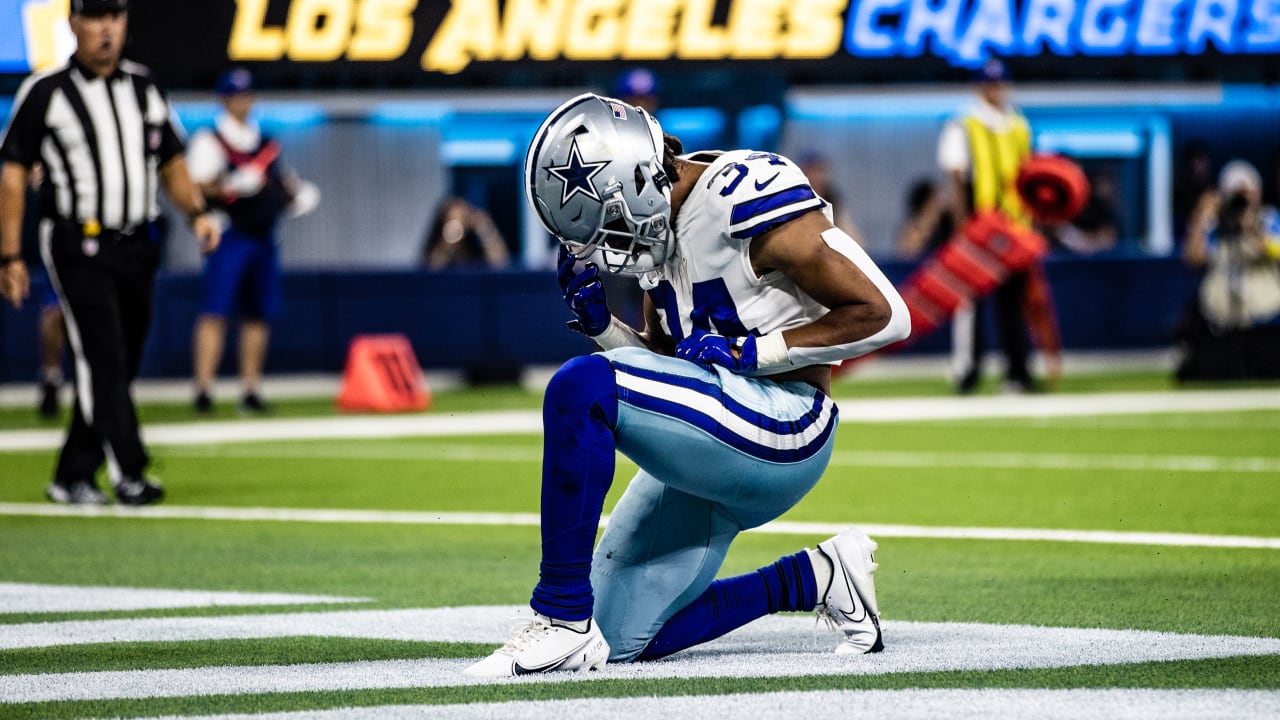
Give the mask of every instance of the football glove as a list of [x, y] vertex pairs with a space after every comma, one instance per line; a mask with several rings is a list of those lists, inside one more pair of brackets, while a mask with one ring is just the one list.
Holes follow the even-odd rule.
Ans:
[[593, 338], [602, 334], [609, 328], [612, 318], [603, 285], [600, 279], [598, 267], [593, 263], [587, 263], [583, 272], [574, 272], [576, 258], [561, 245], [558, 261], [558, 271], [557, 276], [566, 304], [576, 317], [566, 324], [570, 329]]
[[676, 349], [676, 356], [705, 366], [718, 365], [725, 367], [735, 372], [757, 371], [757, 354], [756, 337], [752, 335], [732, 338], [694, 328], [691, 335], [678, 342]]

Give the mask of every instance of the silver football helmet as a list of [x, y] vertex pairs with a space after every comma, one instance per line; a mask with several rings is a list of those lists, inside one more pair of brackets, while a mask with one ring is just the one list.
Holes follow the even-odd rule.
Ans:
[[670, 203], [671, 184], [663, 168], [663, 132], [658, 122], [644, 110], [619, 100], [588, 93], [572, 98], [552, 112], [534, 135], [525, 160], [526, 197], [542, 223], [577, 259], [593, 257], [602, 268], [613, 273], [643, 274], [661, 267], [671, 250]]

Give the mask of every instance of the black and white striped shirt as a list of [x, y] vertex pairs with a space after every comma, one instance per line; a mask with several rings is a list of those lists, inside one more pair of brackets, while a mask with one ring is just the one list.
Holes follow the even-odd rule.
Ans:
[[158, 168], [184, 151], [180, 126], [172, 116], [170, 105], [143, 66], [125, 60], [108, 78], [97, 77], [72, 57], [65, 66], [30, 76], [18, 90], [11, 119], [0, 144], [0, 158], [29, 168], [42, 161], [47, 175], [41, 198], [41, 215], [108, 230], [128, 230], [159, 217]]

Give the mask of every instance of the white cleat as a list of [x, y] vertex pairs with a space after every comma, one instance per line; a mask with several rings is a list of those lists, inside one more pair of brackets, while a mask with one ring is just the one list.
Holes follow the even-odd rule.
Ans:
[[593, 618], [578, 622], [560, 621], [535, 613], [533, 618], [516, 629], [510, 641], [487, 657], [464, 670], [465, 676], [495, 678], [558, 671], [582, 671], [599, 670], [606, 665], [610, 649]]
[[878, 567], [873, 554], [879, 545], [858, 528], [852, 528], [818, 545], [818, 549], [831, 560], [833, 567], [831, 582], [822, 601], [817, 607], [817, 612], [843, 634], [844, 638], [835, 650], [836, 654], [860, 654], [881, 652], [884, 648], [872, 575]]

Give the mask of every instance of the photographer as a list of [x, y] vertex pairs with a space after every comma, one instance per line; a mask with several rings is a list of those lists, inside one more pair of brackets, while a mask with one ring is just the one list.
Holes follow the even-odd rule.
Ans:
[[1187, 352], [1177, 374], [1179, 379], [1233, 379], [1280, 377], [1280, 215], [1275, 208], [1261, 204], [1261, 177], [1255, 167], [1242, 160], [1231, 160], [1221, 171], [1217, 192], [1205, 193], [1193, 212], [1183, 251], [1183, 260], [1191, 267], [1204, 270], [1196, 305], [1199, 316], [1182, 333]]

